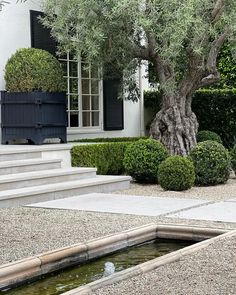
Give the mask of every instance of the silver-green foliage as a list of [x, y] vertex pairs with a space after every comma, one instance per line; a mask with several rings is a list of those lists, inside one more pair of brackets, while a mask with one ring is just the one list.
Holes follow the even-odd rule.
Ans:
[[[0, 11], [2, 11], [4, 5], [6, 4], [10, 4], [10, 2], [9, 1], [1, 0], [0, 1]], [[25, 2], [28, 0], [16, 0], [16, 4], [18, 2]]]
[[[125, 79], [131, 90], [135, 89], [135, 82], [130, 74], [134, 73], [138, 62], [143, 59], [158, 64], [157, 75], [164, 90], [177, 90], [184, 75], [190, 67], [199, 67], [199, 63], [196, 64], [196, 57], [209, 59], [210, 51], [213, 55], [214, 47], [218, 50], [217, 40], [225, 33], [228, 40], [235, 41], [236, 25], [236, 0], [130, 0], [44, 0], [44, 9], [47, 15], [43, 23], [51, 28], [53, 36], [61, 43], [60, 50], [64, 52], [68, 50], [77, 54], [86, 53], [86, 58], [90, 61], [97, 62], [102, 65], [111, 63], [116, 64], [118, 69], [123, 71]], [[215, 75], [214, 55], [205, 68], [208, 83], [214, 82], [211, 75]], [[191, 62], [194, 55], [195, 59]]]
[[0, 12], [5, 4], [9, 4], [9, 2], [5, 1], [1, 0], [3, 1], [0, 1]]

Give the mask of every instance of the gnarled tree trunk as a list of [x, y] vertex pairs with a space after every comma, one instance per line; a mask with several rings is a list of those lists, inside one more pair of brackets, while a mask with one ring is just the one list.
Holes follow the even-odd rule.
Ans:
[[177, 95], [173, 96], [169, 95], [163, 95], [162, 109], [157, 113], [151, 125], [150, 132], [151, 137], [158, 140], [164, 144], [172, 155], [181, 155], [185, 156], [190, 152], [191, 148], [196, 145], [196, 135], [198, 128], [198, 124], [197, 119], [195, 115], [191, 109], [191, 104], [192, 100], [191, 97], [180, 97]]

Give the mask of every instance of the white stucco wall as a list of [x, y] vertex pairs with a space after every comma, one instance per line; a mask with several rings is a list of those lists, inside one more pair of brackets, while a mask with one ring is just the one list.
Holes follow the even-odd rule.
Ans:
[[[30, 10], [40, 10], [40, 0], [28, 0], [24, 3], [16, 3], [16, 0], [7, 0], [11, 3], [5, 5], [0, 13], [0, 85], [0, 90], [4, 90], [5, 85], [4, 80], [4, 71], [5, 65], [9, 57], [19, 48], [31, 47], [30, 20]], [[142, 102], [133, 103], [129, 101], [124, 101], [124, 130], [118, 131], [101, 131], [97, 130], [85, 131], [68, 130], [68, 139], [72, 140], [80, 138], [109, 137], [138, 136], [142, 135], [143, 129], [141, 115], [143, 111]], [[144, 67], [142, 67], [142, 75], [143, 87], [147, 89], [147, 81], [144, 77], [145, 73]]]
[[30, 17], [29, 10], [40, 10], [40, 1], [36, 0], [28, 0], [24, 3], [16, 3], [16, 0], [8, 0], [9, 4], [5, 5], [0, 13], [0, 89], [3, 90], [5, 86], [4, 79], [4, 71], [5, 65], [9, 57], [19, 48], [29, 47], [31, 46], [30, 29]]

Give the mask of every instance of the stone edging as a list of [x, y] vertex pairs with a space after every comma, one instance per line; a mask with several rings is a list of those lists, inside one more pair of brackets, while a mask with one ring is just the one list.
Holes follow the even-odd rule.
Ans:
[[[0, 290], [15, 286], [21, 283], [24, 283], [45, 274], [92, 259], [132, 246], [159, 238], [190, 240], [200, 241], [206, 239], [208, 239], [227, 232], [227, 230], [219, 229], [211, 229], [186, 226], [164, 225], [157, 225], [153, 223], [112, 235], [101, 238], [94, 239], [84, 243], [79, 243], [75, 245], [54, 250], [21, 260], [0, 266]], [[94, 283], [86, 285], [86, 287], [77, 288], [74, 292], [78, 293], [65, 293], [68, 294], [89, 294], [94, 286], [98, 286], [111, 283], [110, 280], [126, 278], [140, 272], [141, 266], [137, 266], [116, 274], [104, 280], [104, 279], [98, 281]], [[169, 259], [179, 251], [163, 256], [162, 260]], [[151, 262], [147, 262], [145, 265], [151, 264]], [[84, 289], [86, 293], [81, 293]], [[171, 258], [171, 261], [176, 258]]]
[[223, 238], [230, 237], [236, 235], [236, 230], [233, 230], [224, 234], [198, 243], [184, 248], [168, 254], [138, 265], [120, 272], [116, 273], [112, 275], [93, 282], [64, 293], [61, 295], [91, 295], [94, 291], [106, 286], [134, 277], [138, 275], [141, 275], [154, 270], [159, 267], [163, 265], [178, 261], [183, 257], [198, 251], [205, 248], [216, 241]]

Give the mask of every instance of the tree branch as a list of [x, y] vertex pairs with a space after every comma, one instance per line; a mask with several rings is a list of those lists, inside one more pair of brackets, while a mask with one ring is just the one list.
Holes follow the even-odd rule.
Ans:
[[229, 33], [229, 29], [227, 27], [224, 32], [216, 39], [213, 42], [208, 56], [207, 63], [207, 69], [210, 73], [215, 71], [217, 62], [217, 59], [219, 52], [223, 45]]
[[216, 23], [220, 18], [221, 17], [224, 10], [225, 0], [217, 0], [214, 8], [211, 14], [212, 18], [212, 23]]
[[217, 69], [217, 58], [222, 47], [228, 35], [229, 31], [229, 30], [227, 27], [224, 32], [213, 42], [210, 50], [209, 53], [206, 65], [206, 72], [204, 73], [205, 75], [201, 81], [199, 88], [207, 86], [219, 81], [220, 77], [220, 75]]
[[217, 72], [213, 74], [210, 74], [202, 79], [200, 85], [199, 83], [198, 89], [204, 87], [209, 86], [219, 81], [220, 79], [220, 74], [217, 70]]
[[160, 83], [163, 84], [169, 80], [175, 78], [174, 72], [170, 65], [167, 62], [163, 61], [161, 57], [158, 53], [156, 49], [157, 46], [156, 43], [155, 37], [150, 32], [146, 31], [146, 35], [149, 53], [149, 60], [152, 61], [155, 67], [158, 77]]
[[133, 44], [134, 59], [135, 58], [139, 58], [145, 60], [149, 60], [149, 52], [148, 48], [147, 48], [143, 46], [139, 46], [135, 44], [135, 45]]
[[183, 96], [191, 97], [192, 93], [196, 90], [197, 86], [201, 80], [202, 74], [204, 70], [204, 57], [195, 53], [192, 51], [189, 55], [189, 61], [187, 70], [181, 83], [179, 88], [180, 90], [181, 96], [185, 97]]

